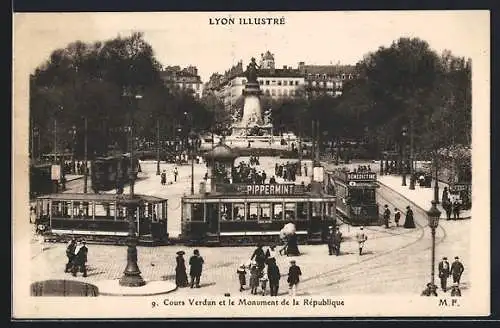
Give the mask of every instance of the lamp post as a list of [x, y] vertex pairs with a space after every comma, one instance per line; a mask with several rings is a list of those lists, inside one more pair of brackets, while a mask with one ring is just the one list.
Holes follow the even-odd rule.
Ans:
[[434, 282], [435, 282], [435, 239], [436, 229], [439, 224], [439, 220], [441, 212], [436, 207], [437, 203], [434, 201], [432, 201], [432, 207], [427, 213], [429, 225], [431, 229], [432, 238], [431, 261], [431, 282], [429, 288], [436, 292], [437, 288]]
[[71, 165], [72, 163], [71, 172], [74, 173], [75, 173], [75, 156], [76, 140], [76, 136], [77, 130], [75, 125], [73, 125], [69, 132], [72, 138], [72, 154]]
[[401, 162], [402, 178], [402, 186], [406, 186], [407, 185], [406, 180], [406, 142], [407, 130], [406, 126], [403, 126], [402, 131], [402, 158]]
[[434, 160], [434, 166], [435, 170], [434, 171], [435, 175], [434, 180], [435, 180], [434, 187], [434, 202], [437, 204], [439, 204], [439, 194], [438, 175], [438, 155], [439, 154], [435, 153]]
[[189, 137], [191, 144], [191, 189], [190, 191], [192, 196], [194, 193], [194, 163], [195, 151], [196, 135], [192, 130], [189, 135]]
[[87, 118], [85, 115], [84, 120], [84, 166], [83, 170], [84, 176], [84, 193], [87, 193], [88, 181], [88, 153], [87, 145], [88, 141], [87, 132]]
[[[130, 115], [129, 144], [130, 160], [129, 170], [130, 190], [129, 199], [127, 203], [128, 230], [127, 247], [127, 264], [122, 276], [119, 281], [119, 286], [136, 287], [144, 286], [146, 283], [142, 277], [137, 262], [137, 245], [138, 241], [135, 230], [136, 225], [135, 218], [135, 214], [137, 209], [138, 203], [135, 198], [134, 192], [135, 172], [134, 147], [133, 122], [133, 116], [131, 112]], [[134, 97], [137, 101], [143, 97], [135, 93]], [[128, 92], [124, 96], [131, 96]]]
[[410, 184], [409, 189], [414, 191], [415, 187], [414, 160], [414, 154], [413, 150], [414, 146], [414, 142], [413, 135], [414, 137], [413, 126], [413, 118], [411, 118], [410, 123]]
[[156, 132], [157, 136], [156, 140], [157, 146], [157, 160], [156, 171], [156, 175], [160, 175], [160, 123], [158, 118], [156, 121]]

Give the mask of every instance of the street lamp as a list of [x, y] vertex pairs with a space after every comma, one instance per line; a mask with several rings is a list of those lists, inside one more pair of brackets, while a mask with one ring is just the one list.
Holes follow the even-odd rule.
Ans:
[[84, 166], [83, 170], [84, 174], [84, 193], [87, 193], [88, 179], [88, 163], [87, 144], [88, 140], [87, 135], [87, 118], [85, 115], [84, 120]]
[[160, 175], [160, 123], [158, 118], [156, 121], [157, 147], [157, 160], [156, 175]]
[[434, 195], [434, 202], [437, 204], [439, 204], [439, 194], [438, 175], [438, 155], [436, 152], [434, 159], [435, 172]]
[[[437, 287], [434, 282], [435, 282], [435, 239], [436, 229], [438, 226], [441, 212], [436, 207], [437, 203], [434, 201], [432, 201], [432, 206], [427, 213], [429, 223], [429, 227], [431, 228], [432, 237], [431, 270], [431, 282], [428, 288], [435, 292], [437, 289]], [[428, 295], [432, 295], [431, 293]]]
[[76, 140], [76, 136], [77, 130], [75, 125], [73, 125], [69, 132], [72, 138], [72, 157], [71, 164], [72, 162], [71, 172], [74, 173], [75, 173], [75, 156]]
[[414, 191], [415, 187], [415, 181], [414, 162], [414, 145], [413, 138], [414, 134], [413, 129], [413, 117], [410, 121], [410, 184], [409, 189]]
[[194, 193], [194, 163], [195, 151], [196, 135], [192, 130], [189, 135], [189, 137], [191, 144], [191, 195], [195, 194]]
[[[138, 240], [135, 231], [136, 222], [135, 221], [135, 215], [138, 203], [135, 199], [134, 191], [135, 173], [134, 146], [133, 123], [133, 116], [131, 111], [130, 114], [129, 145], [130, 161], [129, 170], [130, 188], [129, 201], [126, 203], [127, 207], [128, 225], [127, 252], [127, 264], [122, 276], [119, 281], [119, 286], [134, 287], [144, 286], [146, 283], [142, 277], [137, 262], [137, 247]], [[137, 101], [143, 97], [139, 94], [124, 93], [124, 96], [130, 97], [133, 96]]]
[[406, 126], [403, 126], [402, 131], [402, 158], [401, 162], [402, 178], [402, 186], [406, 186], [406, 150], [406, 142], [407, 130]]

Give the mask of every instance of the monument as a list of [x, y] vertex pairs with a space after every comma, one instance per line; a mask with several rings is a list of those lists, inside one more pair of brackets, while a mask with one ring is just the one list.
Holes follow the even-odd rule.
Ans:
[[260, 136], [270, 138], [272, 135], [272, 131], [273, 125], [268, 120], [264, 121], [263, 118], [260, 97], [262, 93], [260, 86], [257, 80], [257, 65], [254, 58], [251, 58], [251, 62], [248, 64], [246, 72], [247, 81], [243, 90], [244, 102], [243, 110], [241, 120], [232, 126], [232, 136], [237, 137]]

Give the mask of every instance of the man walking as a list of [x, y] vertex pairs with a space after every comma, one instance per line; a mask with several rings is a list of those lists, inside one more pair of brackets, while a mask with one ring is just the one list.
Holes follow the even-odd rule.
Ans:
[[174, 170], [174, 182], [176, 182], [177, 181], [178, 171], [177, 167], [175, 167]]
[[291, 265], [289, 269], [288, 277], [287, 281], [289, 285], [289, 292], [290, 296], [296, 296], [297, 289], [300, 279], [301, 273], [302, 275], [300, 267], [296, 265], [296, 261], [291, 259], [290, 263]]
[[66, 250], [66, 255], [68, 259], [68, 261], [65, 267], [65, 273], [66, 273], [70, 272], [72, 268], [71, 267], [75, 256], [76, 242], [75, 238], [72, 238], [68, 244]]
[[451, 274], [453, 279], [453, 283], [458, 285], [459, 287], [461, 276], [464, 270], [464, 268], [463, 264], [459, 261], [459, 257], [457, 256], [454, 258], [455, 260], [451, 266]]
[[336, 230], [334, 238], [334, 245], [336, 256], [339, 256], [340, 252], [340, 245], [342, 241], [342, 234], [339, 229], [339, 227], [336, 227]]
[[327, 237], [328, 255], [333, 255], [334, 251], [335, 239], [335, 233], [333, 230], [333, 226], [329, 226], [328, 229], [329, 229]]
[[387, 228], [389, 228], [389, 221], [391, 213], [389, 209], [387, 204], [385, 205], [384, 206], [384, 210], [383, 215], [386, 229]]
[[396, 226], [397, 227], [399, 227], [399, 222], [401, 217], [401, 213], [396, 207], [395, 210], [394, 218]]
[[443, 257], [442, 261], [439, 262], [438, 267], [439, 276], [441, 284], [441, 288], [445, 293], [447, 289], [447, 280], [450, 274], [450, 266], [447, 257]]
[[190, 287], [193, 288], [200, 288], [200, 279], [202, 272], [202, 267], [204, 263], [204, 259], [201, 257], [198, 249], [194, 249], [193, 256], [192, 255], [189, 262], [190, 266], [190, 272], [191, 282]]
[[78, 271], [83, 273], [83, 277], [87, 277], [87, 269], [86, 264], [87, 260], [88, 248], [86, 247], [86, 243], [85, 241], [81, 241], [79, 245], [77, 246], [76, 250], [76, 254], [74, 258], [74, 262], [72, 270], [72, 274], [75, 278], [76, 276]]
[[358, 233], [356, 235], [356, 239], [358, 243], [359, 247], [359, 254], [361, 257], [363, 249], [365, 241], [368, 239], [363, 229], [363, 227], [360, 227], [360, 229]]
[[279, 269], [275, 262], [273, 261], [268, 264], [268, 271], [267, 273], [269, 281], [270, 287], [270, 295], [273, 296], [278, 296], [279, 284], [279, 283], [281, 276]]

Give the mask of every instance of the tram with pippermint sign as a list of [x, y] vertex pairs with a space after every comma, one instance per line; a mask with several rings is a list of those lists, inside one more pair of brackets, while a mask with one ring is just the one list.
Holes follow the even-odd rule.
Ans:
[[37, 197], [35, 207], [37, 231], [43, 235], [45, 240], [57, 242], [66, 241], [72, 238], [83, 238], [91, 242], [106, 244], [124, 244], [129, 233], [131, 221], [128, 214], [134, 212], [134, 229], [141, 245], [160, 245], [168, 242], [167, 221], [167, 199], [137, 194], [132, 197], [127, 195], [105, 194], [91, 194], [59, 193]]
[[307, 191], [304, 185], [284, 184], [217, 184], [214, 191], [207, 191], [194, 195], [189, 195], [182, 198], [182, 229], [181, 238], [184, 242], [205, 245], [222, 246], [253, 245], [259, 243], [280, 243], [280, 231], [286, 224], [291, 223], [295, 224], [298, 243], [324, 243], [329, 226], [334, 226], [336, 222], [335, 207], [335, 196]]
[[325, 171], [326, 177], [325, 189], [330, 194], [336, 194], [336, 208], [338, 216], [348, 223], [355, 226], [364, 225], [376, 225], [380, 224], [379, 206], [376, 199], [376, 189], [379, 188], [377, 181], [375, 172], [364, 172], [350, 171], [344, 168], [341, 168], [330, 171]]

